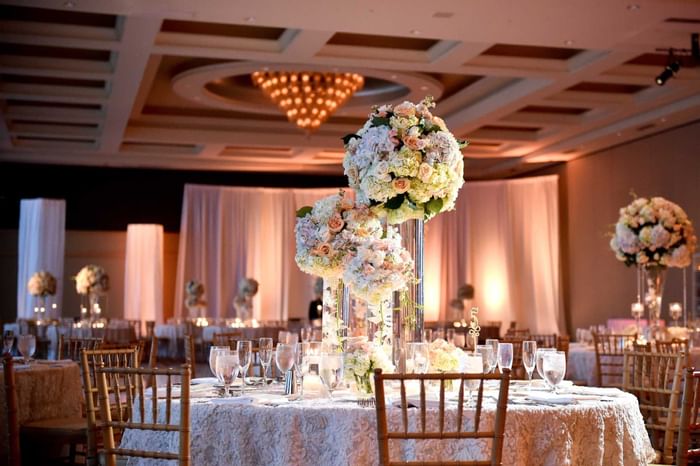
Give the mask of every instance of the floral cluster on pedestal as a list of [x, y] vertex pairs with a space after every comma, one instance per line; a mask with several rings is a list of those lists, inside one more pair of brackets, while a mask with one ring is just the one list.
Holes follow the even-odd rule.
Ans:
[[203, 312], [206, 305], [206, 301], [203, 297], [205, 292], [205, 288], [203, 284], [196, 280], [192, 279], [187, 282], [185, 286], [185, 295], [186, 293], [185, 304], [189, 313], [189, 317], [194, 318], [199, 318], [204, 317]]
[[610, 242], [610, 246], [617, 258], [628, 266], [636, 266], [644, 271], [647, 292], [645, 298], [651, 324], [655, 327], [660, 315], [665, 273], [668, 267], [684, 268], [690, 266], [697, 242], [692, 223], [683, 209], [676, 204], [661, 197], [637, 198], [628, 205], [620, 209], [620, 216], [615, 226], [615, 231]]
[[78, 294], [88, 296], [89, 307], [83, 308], [84, 314], [89, 314], [85, 317], [100, 318], [101, 310], [98, 303], [98, 297], [106, 294], [109, 289], [109, 277], [104, 268], [100, 266], [91, 264], [83, 267], [74, 278], [76, 283], [76, 291]]
[[46, 315], [46, 297], [55, 295], [57, 286], [57, 282], [55, 278], [50, 272], [43, 270], [33, 273], [28, 281], [27, 288], [30, 295], [35, 297], [37, 301], [34, 310], [37, 320], [41, 320]]

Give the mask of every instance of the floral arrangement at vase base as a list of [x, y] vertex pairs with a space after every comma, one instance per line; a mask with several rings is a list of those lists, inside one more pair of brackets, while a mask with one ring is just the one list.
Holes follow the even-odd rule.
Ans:
[[389, 358], [390, 349], [383, 345], [376, 344], [368, 341], [366, 337], [359, 337], [348, 343], [348, 347], [345, 354], [344, 371], [346, 381], [353, 385], [355, 392], [361, 395], [372, 395], [374, 392], [374, 370], [378, 368], [386, 373], [390, 373], [394, 371], [394, 366]]

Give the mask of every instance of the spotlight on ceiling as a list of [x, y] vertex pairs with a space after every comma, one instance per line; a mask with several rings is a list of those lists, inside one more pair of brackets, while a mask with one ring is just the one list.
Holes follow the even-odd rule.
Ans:
[[[655, 79], [656, 84], [660, 86], [664, 85], [664, 84], [680, 70], [681, 64], [679, 60], [675, 60], [668, 64], [664, 69]], [[673, 55], [671, 54], [668, 58], [672, 59]]]

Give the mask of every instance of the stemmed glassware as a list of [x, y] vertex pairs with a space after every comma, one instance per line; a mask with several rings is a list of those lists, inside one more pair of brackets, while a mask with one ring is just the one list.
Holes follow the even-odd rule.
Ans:
[[502, 373], [504, 369], [512, 369], [513, 359], [513, 343], [498, 343], [497, 362], [498, 366], [501, 373]]
[[219, 350], [216, 354], [216, 376], [224, 383], [224, 397], [229, 396], [230, 387], [237, 376], [241, 367], [239, 361], [238, 353], [230, 350]]
[[522, 349], [522, 362], [526, 372], [528, 376], [528, 388], [531, 388], [533, 371], [535, 369], [536, 363], [537, 341], [524, 341]]
[[282, 343], [278, 343], [275, 356], [276, 363], [279, 370], [281, 374], [287, 374], [288, 371], [291, 370], [294, 365], [295, 359], [295, 345], [293, 345]]
[[536, 351], [536, 366], [537, 372], [542, 379], [546, 381], [543, 367], [543, 362], [544, 354], [548, 352], [553, 352], [557, 350], [554, 348], [538, 348]]
[[330, 354], [324, 354], [321, 356], [320, 369], [320, 378], [328, 391], [330, 400], [332, 400], [332, 392], [343, 384], [344, 362], [342, 353], [334, 353]]
[[[212, 374], [218, 378], [216, 370], [216, 360], [218, 352], [224, 350], [230, 350], [229, 346], [210, 346], [209, 362], [209, 366]], [[222, 382], [221, 380], [218, 381]]]
[[552, 388], [553, 393], [556, 393], [556, 388], [563, 379], [566, 371], [566, 364], [565, 353], [560, 351], [544, 352], [543, 361], [543, 368], [546, 380]]
[[408, 352], [409, 351], [408, 357], [411, 362], [413, 373], [424, 374], [428, 372], [429, 360], [429, 344], [425, 342], [415, 342], [409, 344]]
[[252, 342], [245, 340], [238, 340], [237, 343], [237, 353], [240, 365], [242, 382], [241, 383], [241, 394], [243, 394], [245, 390], [246, 381], [246, 377], [250, 365], [252, 360]]
[[446, 341], [451, 344], [455, 344], [456, 330], [453, 328], [447, 328], [445, 332], [446, 337]]
[[427, 328], [423, 329], [423, 342], [431, 343], [433, 340], [433, 329], [432, 329]]
[[310, 342], [302, 342], [300, 343], [296, 343], [295, 348], [295, 361], [294, 366], [297, 376], [300, 380], [301, 387], [300, 389], [300, 393], [297, 399], [302, 401], [304, 393], [304, 378], [309, 372], [310, 363], [309, 356], [309, 352]]
[[272, 338], [266, 338], [264, 337], [259, 339], [259, 344], [258, 355], [260, 363], [262, 368], [263, 386], [267, 386], [267, 379], [266, 377], [267, 369], [270, 365], [272, 356], [273, 347], [273, 343]]
[[300, 331], [301, 342], [307, 342], [311, 341], [313, 329], [310, 327], [302, 327]]
[[20, 335], [18, 338], [18, 349], [24, 359], [24, 363], [28, 364], [29, 360], [33, 355], [35, 351], [36, 347], [36, 339], [34, 335]]
[[492, 369], [491, 364], [492, 359], [495, 366], [496, 362], [496, 356], [491, 345], [476, 345], [476, 351], [482, 355], [483, 373], [488, 374]]
[[[476, 353], [469, 352], [465, 354], [463, 372], [469, 374], [479, 374], [483, 373], [483, 362], [482, 353]], [[467, 381], [467, 386], [469, 391], [468, 406], [471, 407], [473, 403], [472, 391], [478, 386], [478, 381], [472, 380]]]
[[11, 331], [5, 331], [3, 338], [3, 354], [7, 353], [11, 353], [14, 342], [14, 333]]
[[485, 344], [491, 346], [492, 350], [489, 359], [489, 364], [490, 368], [489, 372], [495, 372], [495, 367], [496, 369], [498, 358], [497, 360], [499, 340], [497, 339], [486, 339]]

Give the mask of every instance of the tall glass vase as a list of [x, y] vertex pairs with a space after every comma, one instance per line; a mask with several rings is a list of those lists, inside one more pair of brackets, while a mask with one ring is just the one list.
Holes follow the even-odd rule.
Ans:
[[644, 280], [646, 291], [644, 298], [649, 320], [648, 325], [649, 332], [648, 339], [656, 339], [660, 337], [661, 326], [660, 325], [660, 318], [662, 306], [662, 299], [664, 283], [667, 270], [666, 267], [653, 266], [644, 268]]
[[424, 327], [424, 284], [423, 280], [424, 264], [424, 223], [422, 219], [410, 219], [399, 225], [399, 232], [402, 238], [402, 243], [411, 256], [414, 262], [416, 283], [409, 285], [407, 292], [396, 292], [394, 297], [393, 328], [393, 358], [399, 372], [404, 372], [408, 343], [421, 341]]
[[343, 351], [345, 343], [347, 339], [347, 323], [350, 317], [350, 294], [348, 289], [341, 279], [329, 279], [323, 278], [322, 308], [322, 345], [325, 351]]

